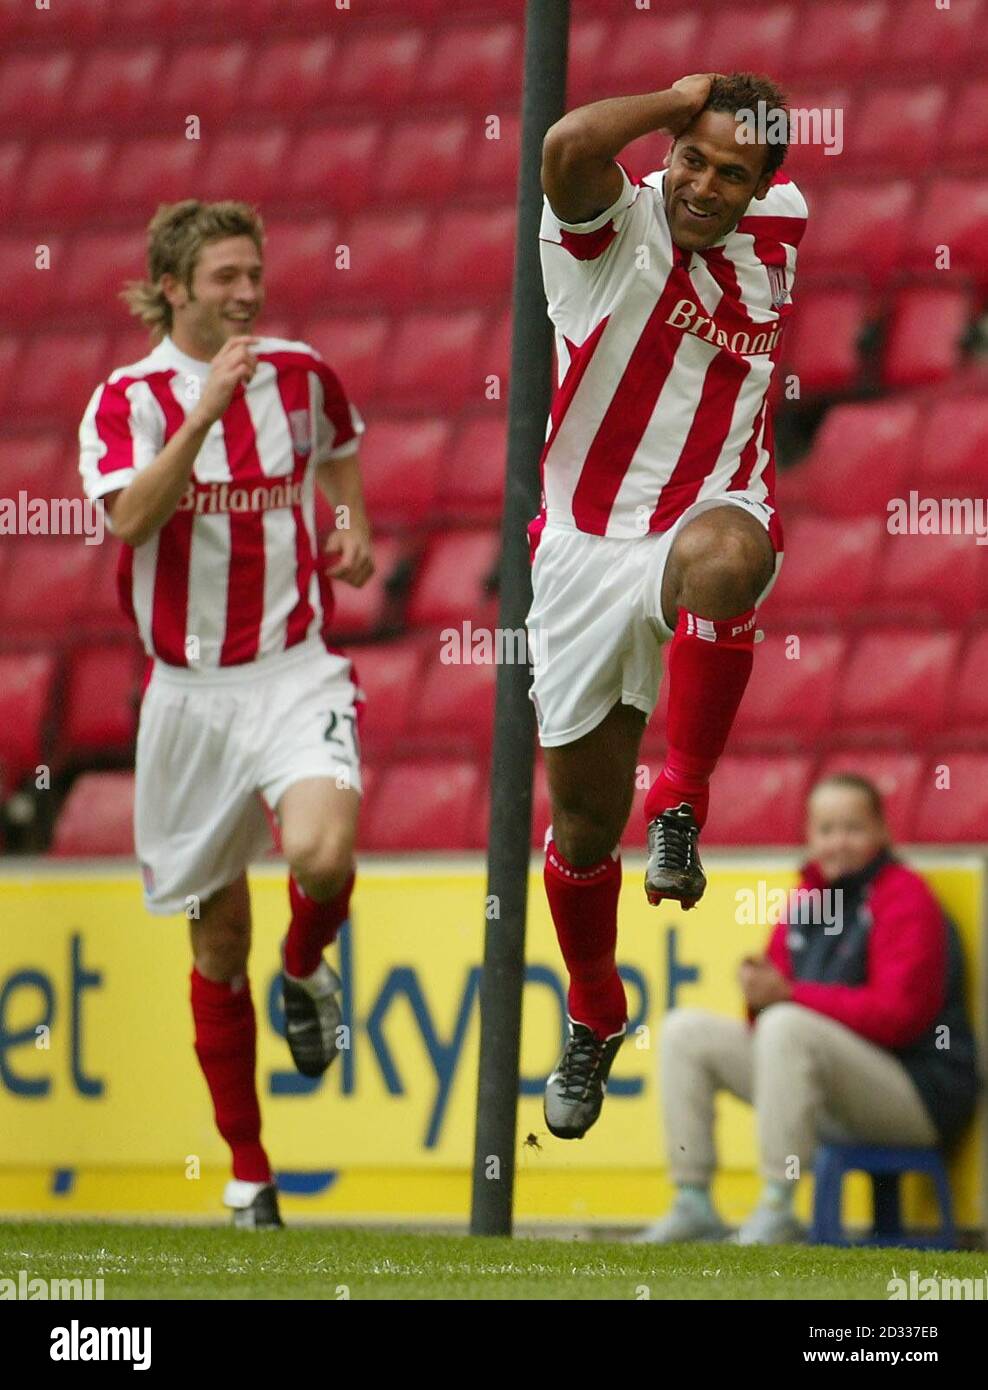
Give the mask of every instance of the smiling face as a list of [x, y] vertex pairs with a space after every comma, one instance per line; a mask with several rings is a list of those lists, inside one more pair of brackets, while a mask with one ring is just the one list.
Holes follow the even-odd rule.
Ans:
[[735, 228], [753, 198], [764, 197], [772, 177], [765, 173], [766, 149], [764, 145], [738, 142], [737, 135], [741, 128], [732, 113], [707, 109], [703, 111], [677, 139], [666, 160], [668, 170], [664, 188], [664, 204], [674, 243], [686, 251], [702, 250], [714, 244]]
[[867, 794], [859, 788], [824, 782], [815, 788], [809, 799], [807, 822], [807, 842], [811, 858], [818, 864], [825, 880], [829, 882], [860, 871], [888, 844], [889, 838], [885, 822], [875, 811]]
[[245, 235], [224, 238], [204, 245], [193, 270], [191, 291], [173, 276], [163, 277], [162, 281], [172, 307], [173, 323], [171, 336], [179, 348], [193, 356], [213, 357], [231, 336], [250, 334], [264, 303], [263, 268], [261, 257], [252, 238]]

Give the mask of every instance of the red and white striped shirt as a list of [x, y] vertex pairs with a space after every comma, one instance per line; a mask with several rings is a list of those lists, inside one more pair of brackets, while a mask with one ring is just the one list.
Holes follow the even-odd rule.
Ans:
[[[122, 545], [117, 580], [122, 607], [135, 622], [148, 654], [176, 667], [211, 668], [247, 664], [319, 635], [331, 615], [331, 588], [318, 563], [314, 505], [316, 468], [321, 462], [356, 452], [364, 424], [320, 354], [304, 343], [262, 337], [254, 348], [259, 366], [246, 388], [238, 386], [226, 411], [208, 432], [195, 461], [190, 483], [171, 518], [141, 546]], [[168, 336], [142, 360], [116, 370], [94, 392], [80, 426], [80, 470], [86, 495], [93, 501], [123, 488], [151, 463], [197, 403], [211, 365], [183, 354]]]
[[[797, 248], [805, 227], [807, 207], [796, 185], [779, 175], [762, 200], [753, 200], [736, 229], [711, 248], [690, 254], [673, 244], [663, 202], [664, 169], [633, 185], [624, 169], [623, 189], [615, 204], [589, 223], [562, 223], [545, 200], [540, 237], [544, 284], [556, 338], [558, 374], [542, 458], [543, 512], [532, 528], [534, 542], [542, 520], [604, 536], [632, 538], [667, 529], [690, 504], [731, 490], [772, 504], [774, 465], [771, 423], [766, 395], [778, 358], [780, 337], [791, 308]], [[776, 526], [773, 541], [781, 548], [781, 530]]]

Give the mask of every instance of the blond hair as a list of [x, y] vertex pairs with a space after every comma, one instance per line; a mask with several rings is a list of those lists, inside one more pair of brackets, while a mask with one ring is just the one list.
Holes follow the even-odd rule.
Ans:
[[229, 201], [205, 203], [195, 199], [188, 199], [177, 203], [160, 205], [148, 224], [147, 235], [147, 253], [148, 279], [128, 282], [120, 294], [132, 314], [140, 318], [157, 342], [172, 329], [172, 309], [161, 286], [161, 276], [172, 274], [190, 290], [195, 268], [203, 247], [212, 242], [233, 236], [250, 236], [259, 253], [263, 254], [264, 231], [261, 217], [256, 209], [243, 202]]

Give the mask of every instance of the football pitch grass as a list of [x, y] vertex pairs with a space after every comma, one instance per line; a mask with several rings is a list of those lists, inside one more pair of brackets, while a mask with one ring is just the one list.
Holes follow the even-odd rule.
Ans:
[[268, 1299], [613, 1300], [660, 1299], [719, 1300], [886, 1300], [892, 1276], [984, 1279], [988, 1260], [984, 1253], [803, 1247], [745, 1248], [725, 1244], [658, 1247], [592, 1239], [486, 1238], [333, 1227], [296, 1227], [267, 1233], [209, 1226], [30, 1222], [0, 1223], [0, 1278], [29, 1278], [103, 1279], [105, 1299]]

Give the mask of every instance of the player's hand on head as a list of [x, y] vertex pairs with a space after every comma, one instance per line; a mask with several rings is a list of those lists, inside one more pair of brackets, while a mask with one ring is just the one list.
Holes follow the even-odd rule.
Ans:
[[689, 75], [681, 78], [672, 84], [672, 89], [683, 97], [682, 112], [675, 122], [671, 122], [665, 129], [672, 135], [679, 135], [702, 109], [709, 97], [713, 80], [720, 75], [715, 73]]
[[359, 588], [367, 582], [374, 572], [373, 550], [369, 532], [361, 527], [344, 528], [331, 531], [324, 546], [326, 573], [333, 579], [337, 579]]

